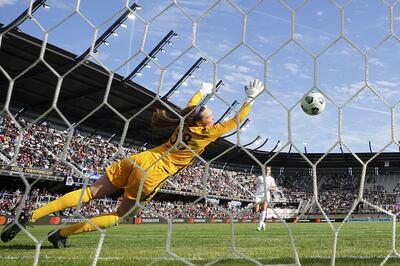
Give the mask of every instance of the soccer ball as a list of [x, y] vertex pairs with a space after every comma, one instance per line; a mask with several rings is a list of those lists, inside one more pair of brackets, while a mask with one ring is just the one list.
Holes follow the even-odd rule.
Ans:
[[303, 111], [307, 114], [312, 116], [320, 114], [325, 108], [326, 101], [324, 97], [321, 93], [317, 92], [311, 92], [304, 95], [301, 100], [301, 107]]

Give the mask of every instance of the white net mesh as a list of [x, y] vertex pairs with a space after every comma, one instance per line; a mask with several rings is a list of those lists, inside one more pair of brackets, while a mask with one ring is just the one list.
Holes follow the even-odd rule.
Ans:
[[[254, 136], [244, 133], [246, 127], [236, 129], [233, 135], [227, 138], [235, 144], [208, 161], [196, 154], [197, 164], [167, 181], [164, 190], [187, 190], [198, 199], [172, 214], [158, 213], [168, 222], [165, 250], [150, 263], [157, 264], [169, 258], [191, 266], [198, 263], [183, 251], [175, 252], [173, 217], [180, 217], [206, 199], [212, 198], [222, 191], [230, 198], [247, 199], [251, 202], [254, 196], [249, 180], [252, 172], [239, 174], [212, 167], [225, 157], [238, 151], [254, 163], [251, 167], [265, 175], [264, 166], [275, 161], [280, 152], [292, 150], [300, 155], [309, 165], [312, 184], [308, 182], [308, 202], [299, 209], [299, 220], [313, 209], [326, 219], [332, 239], [331, 253], [327, 257], [335, 264], [339, 234], [361, 203], [391, 218], [391, 248], [384, 257], [377, 256], [381, 264], [399, 255], [396, 250], [396, 214], [364, 195], [368, 165], [383, 152], [399, 148], [395, 130], [398, 94], [395, 90], [397, 80], [384, 80], [369, 70], [393, 64], [379, 61], [379, 54], [386, 54], [399, 45], [399, 39], [394, 29], [397, 22], [397, 1], [376, 1], [370, 5], [379, 8], [379, 26], [365, 28], [351, 20], [359, 7], [369, 7], [362, 1], [313, 1], [162, 1], [155, 3], [140, 3], [142, 10], [128, 1], [107, 6], [110, 10], [102, 18], [92, 13], [95, 4], [77, 0], [74, 4], [51, 2], [59, 13], [57, 18], [43, 11], [45, 1], [29, 1], [27, 12], [17, 20], [2, 28], [0, 39], [0, 50], [8, 37], [22, 38], [16, 27], [41, 39], [37, 59], [17, 74], [1, 65], [3, 98], [2, 107], [3, 124], [11, 124], [16, 138], [14, 144], [4, 148], [8, 155], [0, 154], [4, 163], [10, 167], [20, 164], [28, 144], [52, 136], [48, 144], [41, 142], [37, 160], [46, 160], [49, 171], [61, 171], [82, 179], [84, 188], [90, 183], [86, 172], [101, 171], [108, 163], [139, 151], [128, 147], [136, 128], [129, 127], [152, 106], [158, 104], [181, 120], [180, 131], [183, 125], [183, 119], [171, 103], [181, 107], [194, 90], [202, 81], [213, 82], [214, 89], [208, 105], [218, 108], [215, 113], [219, 115], [237, 99], [246, 95], [236, 88], [254, 78], [262, 79], [268, 88], [257, 99], [250, 117], [256, 128], [262, 123], [270, 123], [276, 130], [268, 129], [271, 136], [270, 142], [279, 140], [276, 146], [267, 148], [276, 152], [261, 160], [244, 146]], [[338, 225], [331, 222], [327, 212], [329, 208], [322, 199], [330, 195], [320, 190], [325, 181], [318, 174], [318, 167], [330, 153], [339, 147], [354, 157], [362, 170], [356, 184], [344, 220]], [[362, 160], [353, 149], [358, 149], [350, 133], [354, 121], [346, 122], [344, 114], [350, 105], [369, 97], [374, 99], [374, 107], [379, 108], [388, 120], [382, 127], [383, 131], [372, 132], [368, 137], [376, 141], [376, 153], [367, 160]], [[28, 123], [17, 121], [17, 117], [12, 111], [14, 97], [24, 97], [19, 91], [19, 83], [29, 81], [30, 76], [38, 76], [47, 73], [54, 90], [51, 102], [43, 103], [45, 110]], [[64, 84], [69, 77], [87, 67], [106, 74], [97, 95], [89, 88], [82, 89], [81, 97], [93, 97], [98, 105], [77, 120], [71, 120], [68, 112], [60, 108], [70, 96]], [[211, 258], [208, 264], [216, 264], [227, 258], [240, 258], [260, 266], [265, 259], [245, 252], [243, 247], [248, 244], [236, 238], [233, 220], [251, 212], [252, 205], [236, 210], [214, 202], [207, 206], [230, 220], [228, 233], [217, 244], [221, 255]], [[315, 120], [306, 126], [296, 122], [300, 115], [298, 106], [301, 96], [312, 90], [320, 91], [329, 102], [325, 118], [316, 122], [329, 129], [323, 132], [324, 138], [320, 142], [321, 132], [309, 132]], [[78, 128], [91, 129], [86, 121], [94, 117], [101, 123], [99, 116], [110, 116], [119, 122], [118, 143], [103, 145], [104, 140], [92, 140], [76, 134]], [[118, 82], [131, 89], [127, 84], [131, 78], [154, 94], [148, 94], [152, 99], [133, 110], [125, 109], [114, 94]], [[62, 65], [51, 62], [50, 53], [58, 53], [50, 44], [63, 46], [63, 32], [72, 26], [78, 32], [64, 48], [78, 54], [74, 62]], [[301, 265], [301, 260], [292, 231], [298, 229], [288, 223], [272, 205], [272, 213], [281, 223], [286, 235], [286, 248], [292, 264]], [[18, 218], [35, 184], [41, 179], [31, 182], [22, 168], [15, 168], [26, 189], [16, 212]], [[322, 157], [312, 162], [302, 150], [305, 134], [309, 134], [308, 143], [321, 143]], [[95, 251], [91, 255], [91, 264], [97, 265], [106, 237], [106, 230], [98, 228], [99, 236]], [[89, 147], [104, 145], [101, 154], [92, 154], [83, 161], [77, 154], [81, 145]], [[39, 264], [43, 239], [37, 238], [21, 226], [22, 231], [36, 244], [33, 265]], [[57, 117], [61, 131], [47, 127], [47, 134], [41, 134], [42, 121], [51, 116]], [[156, 46], [156, 51], [151, 50], [155, 41], [164, 38], [163, 46], [172, 43], [177, 31], [179, 38], [178, 44], [170, 47]], [[326, 28], [308, 26], [301, 23], [311, 14], [316, 16], [315, 24]], [[184, 80], [179, 80], [183, 71], [200, 57], [204, 60], [194, 64]], [[74, 216], [88, 221], [83, 213], [84, 206], [79, 206], [73, 211]], [[174, 147], [188, 147], [180, 132]], [[215, 176], [223, 177], [228, 187], [217, 186]], [[343, 77], [339, 82], [331, 81], [338, 70]], [[216, 88], [221, 79], [225, 84], [220, 91]], [[229, 112], [231, 116], [238, 113], [235, 106]], [[120, 48], [115, 51], [105, 49], [113, 45]], [[126, 33], [125, 39], [110, 39]], [[170, 91], [176, 82], [180, 82], [174, 91]], [[118, 75], [129, 78], [120, 82]], [[135, 20], [128, 25], [128, 15]], [[138, 200], [135, 207], [144, 208]], [[358, 106], [364, 116], [366, 110]], [[28, 132], [32, 139], [24, 138]], [[123, 20], [112, 26], [122, 16]], [[371, 34], [378, 29], [381, 34]], [[167, 56], [160, 56], [167, 49]], [[147, 169], [141, 169], [143, 177]], [[144, 181], [142, 177], [139, 195]], [[129, 31], [121, 32], [127, 26]], [[275, 241], [278, 250], [280, 242]], [[173, 33], [166, 35], [173, 28]]]

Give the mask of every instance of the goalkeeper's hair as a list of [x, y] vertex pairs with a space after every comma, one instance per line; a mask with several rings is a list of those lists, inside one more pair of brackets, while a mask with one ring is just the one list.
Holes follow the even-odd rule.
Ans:
[[[175, 118], [169, 117], [165, 109], [156, 109], [152, 116], [151, 125], [152, 127], [159, 128], [175, 127], [179, 125], [180, 121], [180, 119], [179, 118]], [[198, 121], [202, 119], [201, 118], [200, 113], [204, 111], [205, 107], [203, 106], [202, 105], [198, 111], [196, 109], [197, 105], [192, 105], [194, 106], [189, 106], [181, 110], [179, 114], [184, 117], [185, 116], [186, 116], [184, 120], [184, 127], [188, 127], [195, 126]]]

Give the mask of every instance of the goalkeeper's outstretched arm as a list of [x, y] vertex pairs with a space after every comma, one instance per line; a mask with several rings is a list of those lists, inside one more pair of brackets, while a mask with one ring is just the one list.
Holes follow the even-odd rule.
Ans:
[[199, 92], [198, 90], [187, 103], [186, 106], [187, 107], [193, 106], [198, 104], [202, 98], [203, 97], [207, 95], [212, 93], [212, 91], [213, 85], [210, 83], [202, 83], [200, 86]]
[[245, 86], [245, 90], [247, 97], [236, 116], [224, 122], [214, 125], [211, 130], [211, 137], [217, 138], [234, 129], [243, 122], [244, 119], [247, 115], [255, 98], [263, 91], [264, 87], [261, 81], [257, 80], [251, 80], [249, 86]]

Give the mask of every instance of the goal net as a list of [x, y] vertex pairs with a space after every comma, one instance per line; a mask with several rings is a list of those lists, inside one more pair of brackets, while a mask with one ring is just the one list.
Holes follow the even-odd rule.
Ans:
[[[389, 161], [378, 167], [377, 160], [386, 152], [397, 152], [400, 148], [396, 132], [399, 97], [396, 74], [399, 39], [396, 30], [398, 1], [298, 1], [292, 0], [262, 1], [212, 0], [202, 1], [114, 1], [107, 3], [32, 0], [23, 2], [0, 1], [0, 17], [4, 17], [0, 31], [1, 121], [0, 174], [19, 180], [2, 184], [0, 222], [17, 224], [35, 246], [34, 254], [20, 254], [16, 248], [3, 256], [10, 260], [29, 259], [36, 265], [54, 255], [43, 248], [47, 236], [22, 226], [18, 220], [21, 212], [30, 211], [75, 188], [87, 188], [103, 174], [105, 167], [127, 156], [145, 151], [169, 139], [173, 131], [155, 129], [150, 126], [150, 118], [154, 109], [165, 109], [170, 116], [180, 121], [175, 141], [166, 154], [176, 148], [194, 154], [194, 162], [181, 172], [168, 178], [155, 198], [147, 204], [138, 199], [125, 223], [164, 223], [156, 240], [146, 228], [140, 236], [141, 241], [154, 241], [155, 250], [139, 242], [126, 250], [143, 250], [127, 258], [107, 244], [109, 236], [118, 237], [117, 229], [97, 229], [94, 246], [85, 254], [94, 266], [101, 260], [128, 260], [158, 265], [180, 263], [188, 265], [215, 264], [231, 259], [259, 265], [268, 264], [300, 265], [315, 259], [335, 265], [338, 260], [372, 261], [382, 264], [398, 257], [396, 235], [399, 184], [397, 175], [382, 174], [382, 167], [390, 167]], [[210, 146], [203, 155], [191, 150], [183, 130], [185, 116], [178, 113], [204, 82], [213, 83], [213, 92], [198, 103], [212, 109], [215, 123], [221, 123], [231, 118], [238, 120], [239, 107], [246, 97], [243, 86], [253, 79], [263, 80], [266, 89], [255, 100], [247, 119]], [[60, 228], [71, 222], [88, 221], [88, 217], [115, 211], [120, 203], [114, 194], [106, 199], [98, 199], [61, 212], [48, 220]], [[266, 182], [266, 165], [270, 165], [279, 190], [269, 199], [265, 193], [262, 202], [268, 202], [267, 229], [269, 235], [255, 233], [260, 217], [254, 210], [255, 204], [254, 178], [259, 175]], [[305, 116], [300, 107], [301, 96], [312, 91], [322, 92], [327, 102], [326, 111], [315, 117]], [[361, 246], [363, 241], [371, 242], [373, 238], [366, 233], [357, 241], [357, 230], [364, 230], [379, 238], [377, 251]], [[180, 227], [184, 223], [212, 223], [203, 235], [190, 234], [194, 227]], [[140, 169], [141, 180], [138, 192], [139, 199], [149, 167], [142, 168], [131, 160], [132, 166]], [[381, 228], [350, 222], [357, 221], [386, 221]], [[305, 227], [302, 221], [315, 222], [315, 226]], [[56, 260], [71, 259], [58, 254]]]

